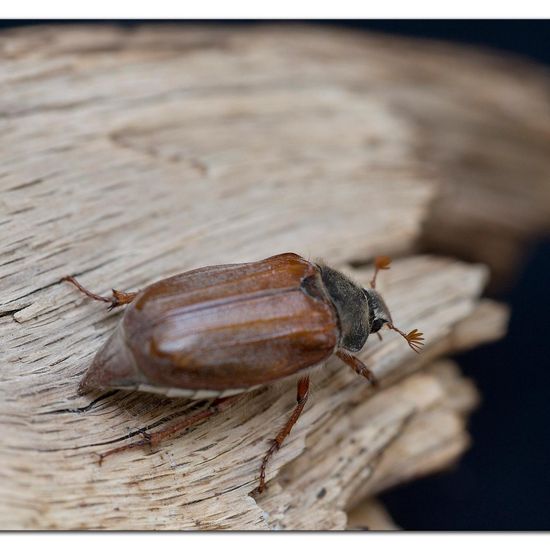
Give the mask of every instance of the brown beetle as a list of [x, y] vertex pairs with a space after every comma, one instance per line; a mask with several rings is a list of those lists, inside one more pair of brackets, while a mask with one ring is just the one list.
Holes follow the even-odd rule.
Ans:
[[385, 325], [401, 334], [417, 353], [424, 338], [416, 329], [406, 334], [395, 327], [386, 305], [375, 288], [377, 271], [389, 268], [390, 260], [386, 257], [377, 258], [370, 290], [360, 287], [341, 273], [329, 267], [312, 263], [293, 253], [285, 253], [252, 263], [205, 267], [159, 281], [136, 293], [126, 293], [114, 290], [112, 298], [99, 296], [82, 287], [73, 277], [64, 277], [89, 297], [109, 303], [111, 308], [130, 303], [116, 330], [98, 352], [80, 385], [80, 391], [112, 388], [160, 393], [170, 397], [186, 397], [192, 399], [214, 398], [209, 408], [153, 434], [144, 434], [143, 440], [107, 451], [101, 457], [146, 444], [153, 445], [203, 419], [222, 411], [248, 391], [293, 375], [299, 375], [296, 408], [264, 456], [260, 470], [259, 493], [265, 488], [265, 473], [268, 459], [280, 446], [300, 416], [308, 397], [310, 368], [326, 362], [334, 353], [356, 372], [375, 383], [373, 374], [361, 361], [349, 353], [361, 350], [370, 334], [377, 333]]

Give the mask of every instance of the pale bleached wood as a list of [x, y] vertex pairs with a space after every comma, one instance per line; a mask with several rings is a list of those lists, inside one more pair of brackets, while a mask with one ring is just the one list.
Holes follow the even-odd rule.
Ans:
[[[506, 53], [486, 53], [441, 42], [410, 40], [339, 29], [290, 26], [232, 27], [144, 26], [125, 30], [110, 26], [25, 29], [6, 32], [0, 37], [3, 125], [3, 172], [14, 187], [25, 186], [27, 202], [12, 194], [5, 203], [21, 211], [45, 193], [36, 180], [51, 177], [60, 184], [110, 179], [110, 172], [125, 173], [132, 163], [132, 179], [156, 183], [158, 193], [173, 193], [181, 183], [208, 177], [210, 200], [220, 199], [211, 181], [221, 177], [228, 186], [258, 182], [283, 185], [319, 177], [335, 183], [359, 178], [393, 180], [388, 174], [419, 172], [438, 181], [442, 189], [430, 212], [421, 242], [432, 250], [489, 263], [494, 277], [509, 274], [519, 259], [529, 238], [550, 232], [550, 125], [549, 78], [546, 70]], [[149, 194], [122, 198], [106, 181], [100, 223], [107, 229], [123, 204], [147, 203]], [[62, 224], [74, 220], [63, 208], [59, 214]], [[181, 206], [182, 216], [196, 225], [197, 219]], [[257, 229], [245, 224], [239, 238]], [[207, 191], [199, 183], [197, 200]], [[379, 210], [375, 201], [369, 215]]]
[[[367, 284], [371, 266], [354, 270], [349, 265], [364, 265], [375, 253], [408, 254], [442, 182], [417, 152], [417, 129], [379, 85], [392, 72], [385, 41], [327, 31], [276, 29], [191, 29], [143, 27], [130, 31], [108, 27], [24, 29], [1, 34], [0, 94], [2, 166], [0, 280], [0, 423], [3, 445], [0, 451], [0, 528], [195, 529], [346, 528], [346, 510], [388, 486], [445, 466], [468, 444], [463, 421], [470, 407], [454, 411], [442, 372], [407, 375], [449, 352], [500, 336], [506, 321], [505, 309], [478, 300], [487, 278], [487, 268], [431, 256], [400, 259], [379, 281], [399, 327], [423, 329], [429, 342], [424, 355], [416, 357], [396, 334], [387, 334], [383, 344], [372, 340], [361, 355], [383, 383], [378, 394], [335, 360], [314, 374], [312, 400], [286, 444], [269, 466], [270, 491], [256, 501], [248, 495], [255, 486], [260, 459], [269, 439], [293, 406], [295, 388], [285, 383], [259, 391], [227, 413], [200, 426], [149, 455], [139, 450], [111, 458], [99, 469], [93, 452], [107, 449], [128, 433], [190, 408], [185, 402], [135, 393], [109, 395], [84, 412], [66, 411], [88, 405], [90, 397], [76, 397], [78, 381], [119, 317], [57, 282], [66, 273], [75, 273], [93, 290], [135, 289], [163, 277], [205, 264], [252, 260], [289, 250], [330, 261]], [[307, 511], [328, 474], [333, 482], [316, 516]], [[345, 471], [330, 455], [342, 456], [356, 480], [334, 481], [332, 473]], [[343, 444], [344, 455], [320, 452]], [[369, 450], [358, 453], [354, 433]], [[471, 322], [481, 310], [484, 322]], [[389, 450], [403, 445], [407, 452]]]
[[[371, 257], [374, 251], [392, 253], [408, 249], [433, 194], [434, 183], [410, 150], [411, 130], [389, 106], [365, 100], [364, 93], [351, 91], [345, 81], [322, 78], [324, 67], [305, 50], [297, 57], [275, 45], [275, 37], [252, 44], [245, 33], [209, 29], [145, 28], [127, 32], [108, 27], [89, 29], [47, 29], [6, 33], [0, 40], [10, 56], [0, 67], [0, 78], [9, 89], [1, 96], [0, 111], [5, 114], [1, 139], [5, 258], [12, 263], [0, 265], [3, 312], [33, 306], [31, 310], [17, 314], [20, 320], [46, 311], [62, 295], [48, 292], [49, 302], [28, 296], [52, 285], [67, 271], [90, 274], [85, 281], [103, 291], [111, 285], [139, 286], [160, 276], [209, 263], [246, 260], [292, 249], [309, 256], [322, 255], [334, 262]], [[27, 49], [30, 32], [33, 41], [49, 43], [47, 49]], [[43, 263], [54, 255], [56, 259], [47, 271]]]
[[[430, 374], [416, 374], [348, 410], [348, 415], [329, 414], [322, 428], [307, 438], [304, 452], [280, 472], [280, 481], [272, 487], [271, 494], [259, 500], [260, 506], [267, 511], [270, 527], [280, 529], [344, 529], [347, 524], [346, 510], [355, 508], [363, 498], [370, 497], [391, 486], [447, 467], [461, 455], [470, 443], [464, 428], [465, 419], [478, 400], [477, 394], [471, 382], [460, 377], [456, 368], [447, 363], [433, 365]], [[459, 408], [455, 395], [461, 395]]]
[[[408, 474], [413, 477], [447, 468], [450, 464], [446, 453], [441, 453], [442, 449], [447, 452], [451, 451], [451, 464], [457, 457], [456, 450], [462, 451], [469, 440], [462, 435], [450, 432], [442, 432], [439, 423], [426, 423], [417, 443], [411, 436], [409, 440], [414, 445], [422, 445], [426, 437], [427, 429], [433, 428], [443, 439], [438, 442], [436, 437], [430, 434], [431, 446], [421, 458], [415, 460], [407, 453], [402, 453], [400, 447], [396, 445], [389, 449], [388, 454], [402, 454], [401, 460], [406, 468], [409, 462], [414, 463], [417, 468], [425, 468]], [[426, 370], [437, 379], [439, 385], [445, 393], [444, 408], [455, 413], [455, 418], [461, 424], [472, 409], [479, 404], [479, 395], [472, 380], [461, 377], [456, 363], [448, 360], [438, 360]], [[355, 530], [367, 528], [371, 530], [395, 530], [399, 528], [393, 521], [385, 507], [375, 498], [369, 497], [347, 511], [347, 529]], [[454, 332], [460, 331], [459, 326], [469, 324], [478, 317], [481, 309], [489, 311], [489, 303], [481, 306], [468, 318], [455, 327]], [[496, 312], [501, 308], [494, 308], [493, 312], [495, 316], [493, 322], [489, 321], [488, 325], [504, 327], [502, 312]], [[434, 455], [439, 459], [434, 461]]]

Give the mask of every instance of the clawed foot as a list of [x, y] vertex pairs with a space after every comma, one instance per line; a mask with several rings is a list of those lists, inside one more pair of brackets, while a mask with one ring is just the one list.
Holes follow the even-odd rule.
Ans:
[[129, 303], [134, 299], [135, 293], [128, 293], [112, 289], [112, 293], [111, 304], [108, 309], [110, 311], [115, 308]]

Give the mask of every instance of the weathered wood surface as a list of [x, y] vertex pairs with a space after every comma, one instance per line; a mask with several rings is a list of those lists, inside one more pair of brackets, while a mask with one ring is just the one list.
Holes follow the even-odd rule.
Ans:
[[[453, 81], [445, 88], [443, 70], [446, 49], [423, 45], [403, 49], [404, 42], [322, 29], [206, 29], [150, 27], [127, 30], [108, 27], [23, 29], [0, 34], [0, 148], [2, 155], [0, 210], [0, 431], [0, 528], [236, 529], [345, 529], [347, 512], [391, 485], [448, 466], [469, 444], [464, 422], [476, 399], [471, 383], [462, 379], [454, 367], [437, 362], [437, 357], [501, 336], [507, 311], [495, 303], [478, 299], [489, 274], [485, 267], [426, 255], [399, 259], [380, 282], [396, 321], [404, 329], [419, 327], [427, 336], [426, 351], [417, 358], [396, 334], [371, 342], [361, 355], [383, 383], [377, 393], [336, 360], [314, 374], [311, 400], [293, 433], [269, 466], [269, 491], [256, 501], [248, 494], [255, 486], [260, 460], [269, 440], [293, 406], [295, 389], [285, 383], [254, 393], [236, 408], [147, 454], [139, 450], [110, 458], [99, 469], [93, 452], [106, 450], [129, 433], [189, 409], [186, 402], [123, 392], [102, 398], [86, 411], [70, 412], [91, 402], [76, 395], [77, 382], [121, 315], [88, 301], [58, 279], [71, 272], [99, 293], [114, 287], [131, 290], [168, 275], [210, 263], [248, 261], [288, 250], [325, 259], [366, 283], [370, 277], [369, 260], [378, 253], [408, 256], [445, 188], [453, 184], [421, 148], [417, 109], [431, 101], [464, 102]], [[474, 66], [504, 73], [483, 56], [471, 60]], [[539, 117], [525, 117], [525, 124], [543, 126], [542, 109]], [[413, 74], [408, 51], [423, 69]], [[442, 106], [432, 123], [447, 112]], [[470, 53], [460, 61], [467, 69]]]
[[432, 163], [442, 183], [424, 228], [421, 243], [422, 249], [456, 256], [469, 261], [482, 261], [491, 267], [493, 289], [511, 284], [532, 241], [550, 235], [550, 75], [546, 68], [529, 64], [506, 53], [491, 56], [438, 45], [422, 46], [414, 52], [414, 68], [423, 84], [419, 85], [411, 74], [396, 92], [400, 108], [418, 123], [417, 146], [420, 157]]

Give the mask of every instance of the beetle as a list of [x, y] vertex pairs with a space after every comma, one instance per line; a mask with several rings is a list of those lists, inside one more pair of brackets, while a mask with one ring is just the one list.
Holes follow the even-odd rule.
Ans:
[[144, 433], [142, 440], [109, 450], [100, 456], [100, 462], [109, 455], [147, 444], [153, 446], [201, 420], [223, 411], [250, 390], [297, 375], [297, 401], [293, 412], [264, 455], [260, 468], [258, 493], [265, 489], [266, 469], [269, 459], [280, 447], [301, 414], [309, 396], [309, 371], [335, 355], [356, 372], [376, 385], [376, 380], [368, 367], [353, 354], [361, 350], [370, 334], [378, 334], [382, 327], [386, 326], [402, 335], [413, 350], [418, 353], [424, 339], [422, 333], [415, 329], [406, 334], [395, 326], [387, 306], [375, 287], [379, 270], [389, 269], [391, 260], [385, 256], [377, 257], [370, 288], [363, 288], [338, 271], [322, 263], [313, 263], [294, 253], [284, 253], [257, 262], [204, 267], [158, 281], [137, 292], [112, 291], [112, 297], [103, 297], [87, 290], [73, 276], [63, 277], [89, 297], [110, 304], [110, 309], [129, 304], [116, 329], [95, 356], [79, 387], [80, 393], [106, 389], [137, 390], [196, 400], [208, 398], [213, 400], [208, 408], [152, 434]]

